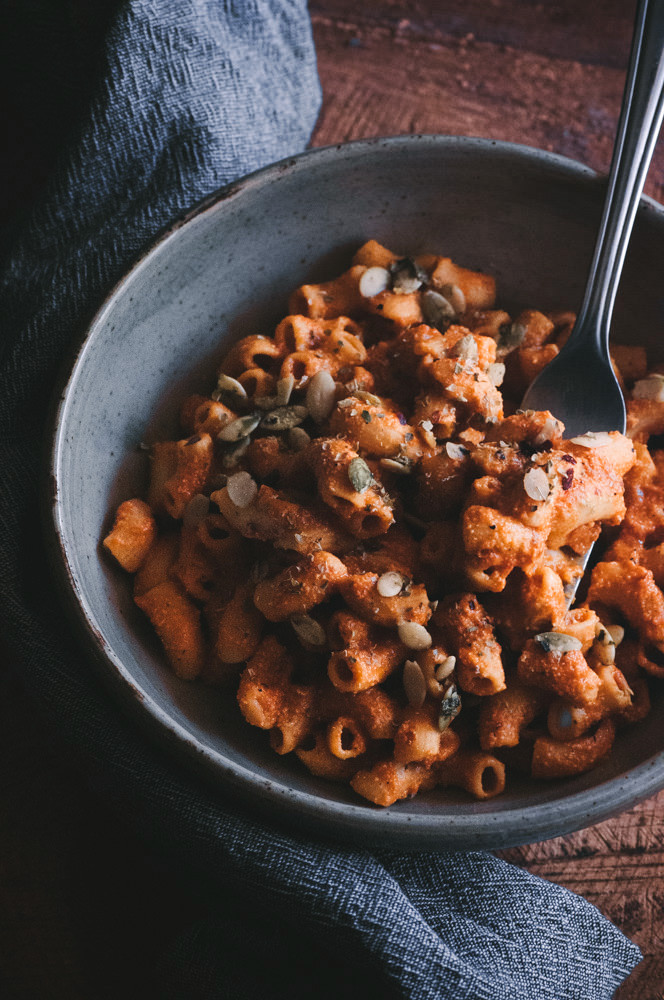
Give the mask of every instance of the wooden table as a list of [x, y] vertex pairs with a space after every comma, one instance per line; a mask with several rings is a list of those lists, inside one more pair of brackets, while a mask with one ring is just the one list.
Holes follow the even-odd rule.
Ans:
[[[623, 0], [564, 0], [536, 3], [525, 0], [413, 0], [407, 8], [390, 0], [330, 0], [310, 3], [325, 101], [313, 143], [320, 145], [366, 136], [419, 132], [461, 133], [519, 142], [565, 154], [603, 171], [608, 165], [624, 78], [634, 4]], [[13, 1000], [111, 1000], [150, 996], [144, 976], [165, 942], [202, 913], [201, 904], [164, 876], [146, 849], [129, 835], [119, 819], [100, 810], [98, 799], [83, 784], [76, 763], [45, 725], [16, 680], [5, 669], [0, 676], [0, 991]], [[630, 812], [575, 835], [503, 852], [505, 858], [577, 892], [593, 903], [642, 948], [646, 958], [616, 995], [622, 1000], [660, 1000], [664, 986], [664, 792]], [[659, 150], [651, 172], [647, 191], [661, 200], [664, 181], [664, 148]], [[83, 34], [99, 29], [86, 4], [72, 3], [82, 18], [76, 29]]]
[[[370, 136], [417, 132], [472, 135], [526, 144], [569, 156], [601, 171], [608, 170], [624, 81], [635, 3], [619, 0], [561, 0], [533, 3], [523, 0], [415, 0], [406, 6], [390, 0], [374, 0], [365, 4], [341, 0], [311, 3], [320, 74], [326, 98], [313, 142], [318, 145]], [[622, 1000], [659, 1000], [664, 994], [664, 797], [664, 793], [617, 818], [568, 837], [502, 852], [503, 857], [586, 897], [642, 948], [645, 959], [616, 994]], [[664, 193], [664, 137], [655, 156], [646, 191], [660, 201]]]

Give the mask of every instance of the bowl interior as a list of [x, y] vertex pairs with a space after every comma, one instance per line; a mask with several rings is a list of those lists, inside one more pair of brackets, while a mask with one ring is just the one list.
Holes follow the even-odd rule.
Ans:
[[[209, 391], [217, 364], [234, 338], [250, 333], [270, 333], [285, 311], [288, 293], [301, 283], [333, 276], [346, 266], [354, 249], [371, 237], [402, 253], [443, 252], [462, 264], [497, 276], [500, 302], [507, 307], [578, 308], [600, 214], [603, 184], [584, 168], [549, 155], [489, 142], [435, 137], [366, 141], [308, 154], [254, 175], [200, 209], [156, 245], [112, 293], [94, 322], [78, 354], [58, 411], [52, 465], [56, 483], [54, 552], [59, 573], [66, 570], [67, 590], [79, 629], [102, 659], [106, 673], [140, 702], [142, 717], [214, 775], [222, 791], [230, 786], [300, 822], [324, 823], [327, 832], [363, 837], [378, 831], [388, 842], [410, 847], [504, 846], [565, 832], [599, 819], [655, 791], [664, 781], [661, 740], [664, 704], [659, 698], [649, 719], [620, 736], [610, 760], [586, 776], [542, 787], [515, 778], [502, 798], [483, 803], [470, 802], [460, 794], [432, 792], [384, 811], [357, 801], [351, 791], [310, 776], [295, 759], [273, 755], [265, 734], [243, 723], [233, 697], [201, 685], [180, 683], [165, 666], [157, 641], [131, 599], [128, 579], [104, 558], [99, 545], [119, 502], [144, 491], [147, 463], [137, 444], [175, 434], [178, 403], [191, 391]], [[642, 343], [662, 355], [659, 332], [664, 326], [664, 293], [658, 266], [664, 246], [664, 215], [647, 204], [640, 211], [617, 304], [614, 328], [617, 339]]]

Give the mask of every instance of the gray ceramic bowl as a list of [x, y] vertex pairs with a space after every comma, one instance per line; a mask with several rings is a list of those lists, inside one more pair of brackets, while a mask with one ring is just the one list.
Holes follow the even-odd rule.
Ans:
[[[627, 808], [664, 786], [664, 700], [658, 700], [649, 719], [619, 736], [611, 758], [592, 773], [571, 780], [537, 785], [513, 778], [503, 798], [477, 803], [455, 793], [431, 792], [383, 810], [358, 800], [350, 790], [312, 777], [291, 757], [276, 757], [268, 748], [265, 734], [244, 724], [233, 698], [199, 685], [179, 682], [165, 666], [158, 644], [131, 599], [127, 579], [102, 557], [99, 544], [117, 503], [144, 490], [145, 459], [135, 451], [138, 441], [175, 433], [174, 413], [183, 394], [209, 386], [217, 362], [237, 335], [268, 330], [284, 312], [288, 292], [304, 281], [332, 276], [345, 266], [355, 247], [372, 237], [402, 252], [442, 251], [467, 266], [486, 270], [497, 276], [501, 300], [507, 307], [578, 308], [600, 213], [603, 185], [591, 171], [570, 161], [527, 148], [474, 139], [418, 136], [366, 141], [311, 152], [263, 170], [208, 199], [161, 236], [110, 295], [92, 323], [76, 357], [57, 410], [50, 470], [57, 488], [52, 520], [54, 565], [62, 580], [79, 631], [109, 677], [137, 708], [137, 719], [187, 758], [192, 769], [208, 772], [222, 796], [239, 793], [275, 817], [331, 835], [404, 848], [495, 848], [542, 839], [583, 827]], [[664, 211], [646, 201], [640, 210], [616, 311], [616, 334], [659, 349], [664, 317], [661, 264], [664, 248]]]

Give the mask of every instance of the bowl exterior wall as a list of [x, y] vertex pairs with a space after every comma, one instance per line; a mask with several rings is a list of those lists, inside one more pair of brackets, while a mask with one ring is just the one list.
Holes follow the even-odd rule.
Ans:
[[[658, 703], [650, 719], [619, 741], [611, 760], [589, 775], [544, 787], [516, 781], [501, 799], [471, 804], [459, 795], [431, 793], [382, 811], [357, 801], [349, 790], [320, 781], [267, 749], [265, 735], [243, 723], [233, 699], [204, 686], [183, 684], [166, 669], [157, 643], [131, 599], [129, 581], [104, 559], [99, 546], [118, 503], [145, 490], [146, 461], [137, 444], [175, 434], [178, 404], [190, 391], [210, 391], [217, 365], [233, 340], [249, 333], [270, 333], [286, 311], [287, 294], [301, 283], [338, 274], [359, 245], [372, 237], [402, 253], [437, 252], [497, 276], [500, 302], [508, 307], [579, 308], [601, 207], [604, 185], [587, 169], [549, 154], [487, 141], [438, 137], [408, 137], [368, 141], [312, 152], [257, 173], [207, 201], [157, 242], [115, 289], [98, 314], [78, 352], [57, 410], [50, 470], [57, 488], [50, 518], [52, 555], [78, 628], [108, 677], [138, 708], [138, 717], [221, 783], [274, 814], [342, 836], [369, 842], [378, 833], [384, 842], [410, 848], [497, 847], [541, 839], [592, 823], [632, 804], [664, 785], [661, 739], [664, 704]], [[659, 265], [664, 249], [664, 214], [645, 202], [635, 228], [616, 312], [615, 333], [621, 341], [642, 343], [663, 355], [657, 338], [664, 324], [664, 300]]]

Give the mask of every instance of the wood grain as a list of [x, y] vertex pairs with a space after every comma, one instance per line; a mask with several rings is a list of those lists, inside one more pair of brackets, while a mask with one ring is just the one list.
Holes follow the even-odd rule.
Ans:
[[[601, 171], [608, 169], [622, 93], [631, 26], [631, 4], [605, 3], [602, 31], [590, 31], [589, 22], [601, 23], [590, 4], [578, 4], [582, 22], [573, 21], [573, 4], [534, 5], [522, 2], [498, 5], [474, 3], [446, 4], [444, 17], [434, 2], [420, 3], [406, 17], [396, 18], [397, 4], [383, 2], [354, 10], [348, 0], [336, 0], [329, 4], [312, 4], [312, 15], [325, 103], [314, 137], [314, 145], [379, 135], [427, 132], [480, 136], [529, 145], [567, 155]], [[660, 146], [651, 169], [646, 191], [660, 200], [664, 191], [664, 149]], [[599, 63], [606, 23], [612, 28], [608, 62]], [[525, 29], [535, 7], [548, 14], [544, 23], [534, 22], [532, 39]], [[568, 38], [568, 44], [546, 49], [550, 31], [554, 38]], [[497, 26], [509, 7], [511, 30], [497, 31]], [[581, 45], [579, 39], [593, 39], [593, 59], [580, 57], [589, 55], [589, 43]], [[475, 31], [462, 34], [460, 24], [475, 23]], [[516, 48], [527, 36], [534, 44]], [[455, 7], [464, 13], [457, 18], [451, 14]]]
[[621, 68], [625, 65], [636, 4], [635, 0], [596, 0], [592, 2], [573, 0], [553, 0], [549, 2], [533, 2], [526, 0], [448, 0], [443, 4], [430, 0], [415, 0], [406, 6], [397, 0], [378, 0], [365, 4], [352, 4], [345, 0], [327, 0], [309, 5], [315, 23], [322, 19], [343, 26], [353, 25], [362, 30], [397, 31], [405, 40], [444, 44], [471, 36], [475, 41], [541, 54], [550, 60], [558, 58]]

